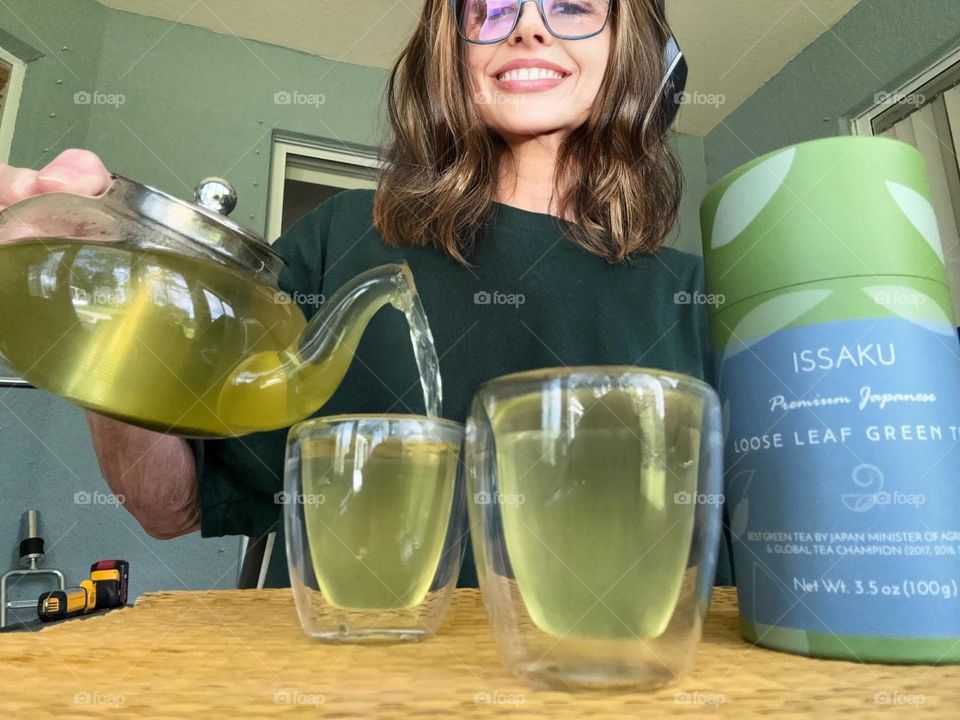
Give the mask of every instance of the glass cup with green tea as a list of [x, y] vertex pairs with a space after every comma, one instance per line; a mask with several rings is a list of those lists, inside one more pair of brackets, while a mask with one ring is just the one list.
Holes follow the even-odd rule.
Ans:
[[296, 424], [289, 433], [286, 452], [284, 508], [288, 563], [295, 600], [303, 629], [315, 638], [338, 642], [358, 642], [418, 640], [435, 633], [445, 614], [459, 573], [464, 535], [465, 502], [459, 465], [464, 426], [444, 419], [412, 415], [343, 415], [313, 419]]
[[510, 670], [542, 687], [654, 689], [673, 682], [689, 670], [701, 633], [715, 572], [722, 513], [722, 434], [718, 396], [709, 385], [684, 374], [637, 367], [585, 367], [538, 370], [504, 376], [484, 384], [475, 395], [468, 420], [464, 456], [470, 524], [479, 579], [501, 657]]

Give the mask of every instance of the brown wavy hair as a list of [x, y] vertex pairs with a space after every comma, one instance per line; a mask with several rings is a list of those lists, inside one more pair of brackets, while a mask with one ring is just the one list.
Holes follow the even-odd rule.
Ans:
[[[465, 265], [483, 226], [490, 219], [498, 185], [500, 161], [510, 149], [502, 138], [483, 123], [472, 101], [465, 61], [465, 42], [459, 39], [449, 0], [425, 0], [419, 26], [394, 65], [387, 84], [386, 101], [393, 138], [385, 152], [374, 203], [373, 221], [384, 240], [390, 246], [433, 246]], [[675, 224], [682, 190], [682, 176], [658, 112], [668, 30], [661, 0], [611, 0], [611, 49], [605, 75], [587, 120], [565, 138], [558, 153], [555, 180], [561, 214], [572, 219], [571, 239], [591, 253], [615, 264], [640, 253], [653, 253]]]

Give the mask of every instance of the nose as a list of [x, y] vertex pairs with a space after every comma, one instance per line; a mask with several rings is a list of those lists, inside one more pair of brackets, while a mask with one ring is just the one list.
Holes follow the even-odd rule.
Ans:
[[551, 44], [552, 37], [544, 24], [539, 3], [535, 0], [521, 0], [517, 25], [508, 41], [508, 45], [529, 44], [533, 43], [546, 44]]

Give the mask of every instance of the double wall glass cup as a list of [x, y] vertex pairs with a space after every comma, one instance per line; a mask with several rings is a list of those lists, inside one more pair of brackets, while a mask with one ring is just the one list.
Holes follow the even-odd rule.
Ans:
[[564, 688], [610, 688], [651, 689], [672, 683], [689, 670], [698, 644], [714, 580], [722, 514], [722, 432], [718, 396], [709, 385], [688, 375], [637, 367], [583, 367], [532, 371], [497, 378], [481, 386], [473, 400], [466, 433], [465, 458], [470, 523], [480, 582], [499, 651], [508, 669], [537, 685]]
[[465, 515], [462, 473], [457, 473], [464, 426], [447, 420], [409, 415], [319, 417], [294, 426], [289, 433], [286, 453], [284, 509], [288, 561], [293, 592], [302, 627], [311, 636], [328, 641], [353, 642], [418, 640], [435, 633], [445, 614], [460, 570]]

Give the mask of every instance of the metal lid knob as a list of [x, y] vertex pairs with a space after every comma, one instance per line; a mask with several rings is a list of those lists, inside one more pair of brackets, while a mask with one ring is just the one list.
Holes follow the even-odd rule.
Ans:
[[194, 196], [198, 204], [226, 216], [234, 210], [237, 204], [237, 192], [230, 182], [220, 177], [209, 177], [200, 181], [194, 191]]

